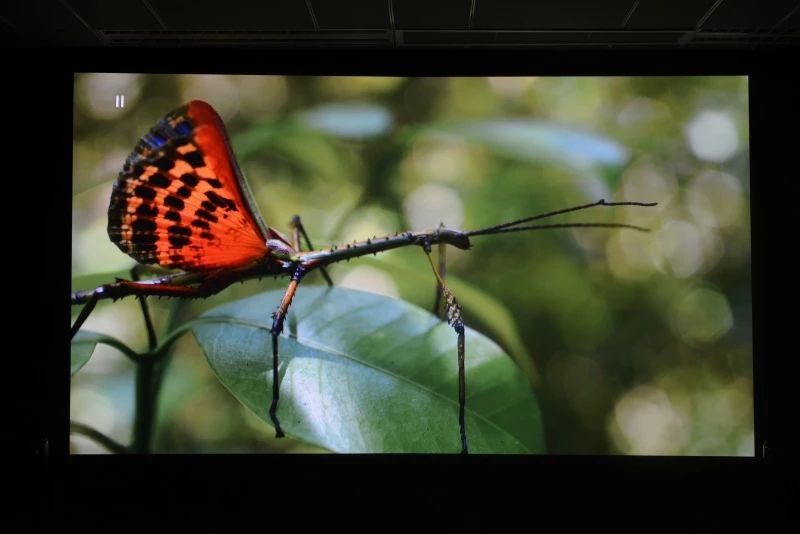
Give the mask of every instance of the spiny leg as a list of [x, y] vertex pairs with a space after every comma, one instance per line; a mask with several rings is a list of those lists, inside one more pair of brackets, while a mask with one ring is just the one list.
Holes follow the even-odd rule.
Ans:
[[[465, 334], [463, 321], [459, 318], [459, 322], [453, 326], [457, 334], [458, 369], [459, 371], [459, 423], [462, 449], [461, 454], [468, 454], [468, 449], [465, 426], [465, 392], [466, 388], [465, 379]], [[459, 307], [459, 317], [460, 315], [460, 305]], [[455, 301], [453, 296], [453, 303]]]
[[92, 312], [100, 298], [118, 299], [133, 295], [139, 297], [147, 295], [170, 297], [204, 298], [217, 293], [235, 281], [235, 277], [225, 276], [224, 272], [216, 271], [209, 274], [201, 280], [197, 286], [182, 285], [165, 283], [155, 283], [132, 281], [120, 279], [113, 283], [103, 285], [92, 291], [79, 315], [71, 329], [71, 338], [75, 335]]
[[[71, 329], [71, 339], [75, 336], [94, 309], [100, 297], [107, 288], [107, 286], [102, 286], [93, 291]], [[152, 350], [156, 345], [156, 341], [155, 334], [150, 317], [148, 308], [143, 296], [139, 296], [146, 327], [148, 332], [148, 341], [149, 349]], [[131, 269], [131, 276], [135, 282], [138, 282], [142, 267], [139, 263]]]
[[468, 447], [465, 424], [465, 403], [466, 393], [465, 370], [465, 330], [461, 308], [451, 290], [448, 288], [433, 261], [430, 254], [430, 245], [426, 243], [423, 247], [441, 290], [445, 298], [446, 319], [449, 325], [454, 329], [457, 334], [458, 369], [459, 377], [459, 426], [461, 442], [461, 454], [468, 454]]
[[[301, 234], [305, 240], [307, 247], [312, 251], [314, 248], [306, 232], [299, 215], [294, 215], [290, 223], [293, 230], [293, 246], [298, 252], [302, 250], [300, 238]], [[333, 286], [332, 280], [324, 267], [320, 267], [321, 272], [325, 280], [329, 287]]]
[[306, 271], [304, 267], [298, 265], [294, 272], [290, 283], [277, 310], [273, 315], [273, 321], [271, 331], [273, 360], [272, 385], [272, 400], [269, 411], [269, 416], [275, 427], [277, 438], [283, 437], [284, 434], [276, 414], [279, 398], [279, 375], [278, 368], [279, 364], [278, 351], [278, 338], [282, 332], [285, 317], [294, 296], [299, 283]]

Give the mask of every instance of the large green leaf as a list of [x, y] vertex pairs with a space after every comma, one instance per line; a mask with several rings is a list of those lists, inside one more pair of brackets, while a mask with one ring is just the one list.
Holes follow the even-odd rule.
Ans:
[[140, 356], [124, 343], [114, 337], [104, 334], [87, 330], [79, 330], [71, 340], [71, 375], [76, 374], [88, 361], [91, 357], [97, 344], [104, 344], [115, 348], [134, 361]]
[[[281, 397], [278, 415], [286, 434], [336, 452], [410, 452], [459, 453], [456, 335], [450, 327], [428, 312], [403, 301], [349, 289], [301, 286], [294, 300], [280, 344]], [[471, 453], [540, 453], [544, 451], [542, 427], [538, 405], [523, 374], [493, 341], [468, 328], [466, 336], [467, 432]], [[271, 316], [282, 296], [282, 291], [270, 291], [211, 310], [205, 316], [226, 317], [249, 323], [206, 323], [193, 326], [193, 332], [218, 377], [245, 405], [266, 422], [271, 395]]]

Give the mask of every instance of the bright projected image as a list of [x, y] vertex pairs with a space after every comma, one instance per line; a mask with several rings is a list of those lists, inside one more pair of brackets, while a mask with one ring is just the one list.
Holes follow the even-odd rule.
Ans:
[[74, 86], [72, 266], [70, 453], [428, 453], [754, 456], [748, 77], [370, 77], [77, 73]]

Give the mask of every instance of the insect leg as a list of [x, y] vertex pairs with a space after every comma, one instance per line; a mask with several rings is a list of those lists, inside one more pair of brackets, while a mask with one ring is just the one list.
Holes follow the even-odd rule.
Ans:
[[103, 288], [97, 288], [91, 295], [71, 328], [71, 339], [74, 338], [75, 334], [79, 331], [82, 325], [89, 316], [97, 304], [98, 299], [98, 295], [97, 291]]
[[429, 244], [422, 247], [423, 248], [436, 277], [441, 293], [445, 299], [445, 310], [447, 323], [457, 332], [457, 343], [459, 386], [459, 426], [461, 442], [461, 454], [468, 454], [468, 448], [465, 424], [465, 399], [466, 395], [465, 378], [465, 328], [461, 308], [452, 292], [445, 283], [440, 273], [442, 265], [438, 270], [431, 257]]
[[217, 293], [238, 279], [234, 276], [225, 276], [223, 272], [217, 271], [209, 274], [199, 281], [199, 286], [194, 286], [164, 283], [141, 282], [119, 279], [115, 282], [101, 286], [90, 292], [82, 292], [73, 295], [72, 303], [86, 302], [71, 329], [71, 338], [75, 335], [96, 306], [98, 300], [105, 298], [117, 299], [133, 295], [140, 297], [149, 295], [169, 297], [204, 298]]
[[438, 270], [437, 285], [433, 310], [433, 315], [439, 315], [440, 306], [441, 304], [442, 288], [439, 279], [444, 280], [446, 275], [446, 243], [439, 243], [437, 251], [438, 261]]
[[[296, 251], [301, 251], [302, 247], [300, 239], [301, 234], [305, 240], [307, 247], [312, 251], [314, 248], [306, 232], [299, 215], [294, 215], [290, 223], [293, 230], [293, 245]], [[332, 280], [324, 267], [320, 267], [321, 272], [325, 280], [329, 287], [333, 286]]]
[[269, 410], [270, 417], [275, 427], [276, 433], [276, 437], [283, 437], [284, 434], [276, 414], [279, 399], [278, 344], [279, 337], [282, 332], [285, 318], [289, 307], [295, 294], [298, 285], [305, 272], [305, 268], [298, 265], [294, 272], [290, 283], [277, 310], [273, 315], [273, 321], [271, 331], [273, 360], [272, 387], [272, 401]]
[[[148, 306], [146, 300], [146, 295], [138, 295], [138, 299], [140, 303], [146, 328], [148, 337], [148, 346], [151, 351], [155, 349], [157, 345], [157, 339]], [[138, 282], [140, 279], [141, 271], [145, 269], [141, 264], [136, 264], [131, 270], [131, 277], [134, 282]]]

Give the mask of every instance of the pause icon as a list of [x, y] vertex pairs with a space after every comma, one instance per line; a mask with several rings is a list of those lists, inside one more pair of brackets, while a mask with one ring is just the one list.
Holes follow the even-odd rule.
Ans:
[[125, 96], [123, 95], [116, 95], [115, 98], [115, 107], [118, 108], [123, 108], [125, 103]]

